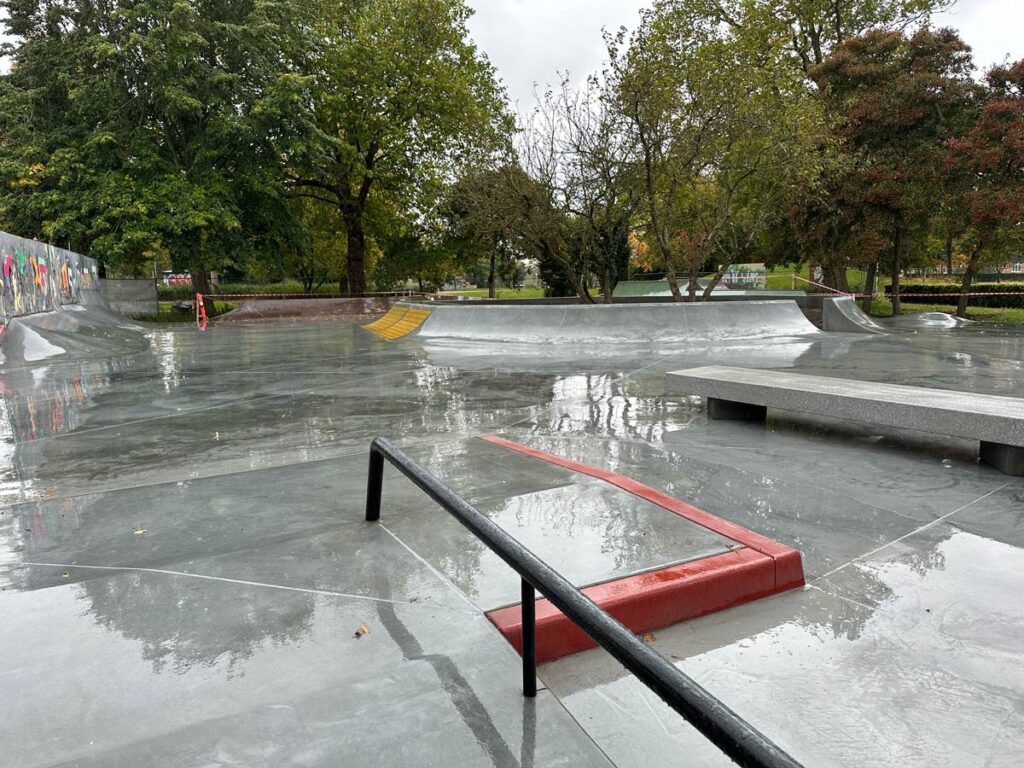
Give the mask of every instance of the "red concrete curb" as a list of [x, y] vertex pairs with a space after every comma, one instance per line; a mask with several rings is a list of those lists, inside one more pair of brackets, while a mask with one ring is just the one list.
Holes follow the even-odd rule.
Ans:
[[[671, 625], [776, 593], [772, 560], [748, 547], [711, 557], [586, 588], [581, 591], [631, 630], [639, 633]], [[550, 661], [594, 647], [594, 642], [545, 598], [536, 603], [536, 643], [538, 664]], [[515, 605], [489, 612], [487, 616], [516, 650], [521, 652], [521, 606]]]
[[490, 443], [579, 473], [598, 478], [706, 528], [768, 556], [774, 561], [776, 588], [780, 591], [801, 586], [805, 583], [801, 557], [798, 551], [741, 526], [717, 517], [657, 490], [622, 475], [593, 467], [493, 435], [486, 435], [479, 438]]
[[[804, 585], [801, 555], [798, 551], [733, 523], [721, 519], [624, 476], [592, 467], [492, 435], [480, 438], [491, 443], [607, 482], [739, 543], [743, 548], [710, 557], [585, 588], [583, 592], [632, 631], [639, 633], [667, 626]], [[593, 647], [594, 642], [547, 600], [543, 598], [536, 603], [537, 661], [543, 663]], [[517, 651], [521, 651], [521, 607], [514, 605], [486, 613], [488, 617]]]

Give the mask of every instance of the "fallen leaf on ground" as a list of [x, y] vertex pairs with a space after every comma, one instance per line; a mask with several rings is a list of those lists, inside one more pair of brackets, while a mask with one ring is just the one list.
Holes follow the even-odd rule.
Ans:
[[363, 622], [357, 629], [354, 634], [354, 638], [358, 639], [369, 632], [368, 626]]
[[644, 633], [641, 638], [643, 642], [648, 644], [656, 642], [656, 636], [652, 633]]
[[62, 576], [65, 578], [69, 578], [70, 575], [68, 571], [66, 569], [64, 572], [63, 570]]
[[148, 533], [148, 529], [144, 528], [137, 528], [133, 530], [133, 534], [136, 535], [144, 535]]

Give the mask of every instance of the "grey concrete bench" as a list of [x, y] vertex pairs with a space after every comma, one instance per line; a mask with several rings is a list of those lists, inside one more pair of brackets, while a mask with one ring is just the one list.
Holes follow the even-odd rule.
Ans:
[[669, 392], [707, 397], [709, 414], [712, 419], [764, 421], [768, 407], [878, 425], [979, 440], [982, 460], [1009, 475], [1024, 476], [1024, 399], [815, 376], [788, 372], [717, 366], [710, 366], [667, 373], [666, 385]]

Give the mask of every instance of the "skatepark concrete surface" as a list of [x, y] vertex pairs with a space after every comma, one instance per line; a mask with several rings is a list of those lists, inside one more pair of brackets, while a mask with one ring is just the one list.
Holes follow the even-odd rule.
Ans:
[[[631, 478], [802, 552], [807, 586], [652, 632], [647, 642], [807, 766], [1017, 766], [1024, 752], [1024, 484], [979, 463], [974, 441], [770, 411], [767, 425], [708, 421], [702, 400], [665, 392], [667, 371], [720, 364], [1019, 397], [1024, 383], [1024, 332], [970, 328], [888, 329], [889, 333], [824, 333], [801, 323], [783, 301], [768, 308], [734, 302], [700, 315], [591, 313], [539, 333], [551, 317], [526, 308], [459, 316], [446, 326], [387, 342], [351, 322], [141, 327], [93, 305], [14, 320], [0, 339], [0, 650], [0, 767], [85, 766], [611, 766], [728, 765], [719, 752], [599, 649], [542, 665], [538, 699], [523, 699], [518, 656], [483, 613], [516, 600], [519, 579], [397, 472], [386, 470], [382, 521], [363, 522], [368, 445], [375, 436], [389, 436], [469, 501], [581, 586], [721, 553], [730, 542], [590, 477], [481, 441], [490, 434]], [[612, 316], [644, 335], [634, 344], [617, 342]], [[589, 321], [603, 341], [585, 337]]]

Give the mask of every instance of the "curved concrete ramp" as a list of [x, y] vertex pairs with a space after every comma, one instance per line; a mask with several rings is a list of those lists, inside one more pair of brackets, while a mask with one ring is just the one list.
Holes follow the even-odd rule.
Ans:
[[392, 303], [392, 299], [385, 297], [370, 297], [366, 298], [341, 298], [263, 299], [257, 298], [247, 299], [236, 309], [214, 318], [215, 323], [240, 323], [293, 321], [298, 322], [343, 320], [347, 318], [382, 314], [387, 313]]
[[0, 362], [4, 365], [2, 372], [8, 372], [23, 364], [32, 365], [58, 359], [62, 362], [77, 362], [133, 353], [149, 348], [143, 327], [113, 312], [96, 292], [83, 290], [80, 304], [62, 305], [51, 311], [14, 318], [0, 336]]
[[420, 325], [409, 332], [428, 339], [457, 339], [535, 343], [556, 342], [661, 343], [732, 340], [817, 335], [821, 332], [808, 321], [794, 301], [765, 301], [763, 302], [596, 305], [526, 305], [520, 306], [476, 304], [396, 305], [396, 309], [406, 306], [410, 310], [428, 310]]
[[830, 332], [885, 334], [887, 330], [877, 323], [858, 306], [853, 298], [847, 296], [824, 300], [822, 317], [824, 330]]

